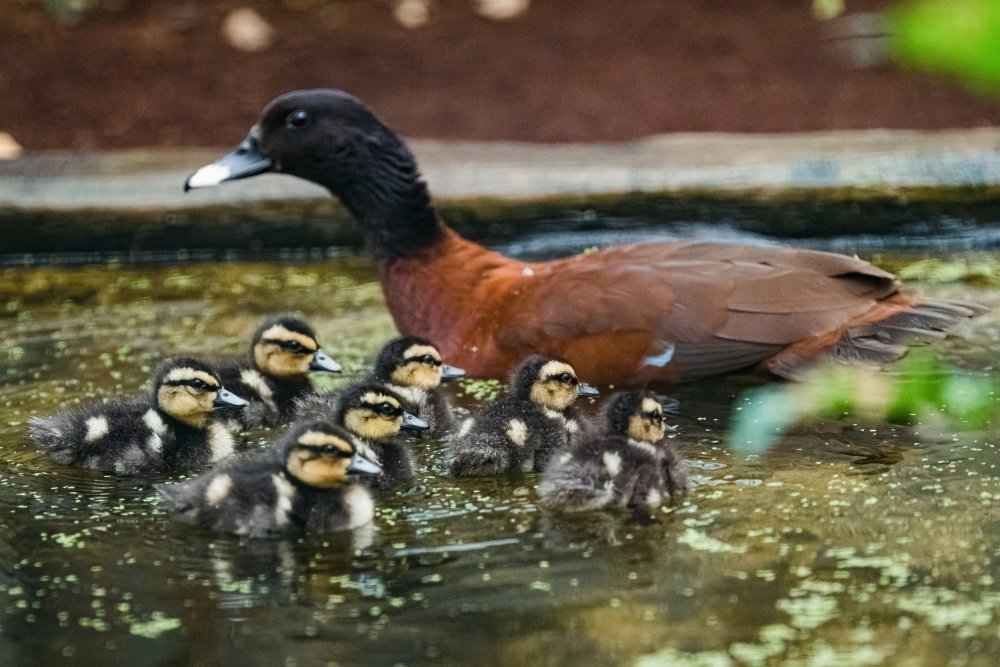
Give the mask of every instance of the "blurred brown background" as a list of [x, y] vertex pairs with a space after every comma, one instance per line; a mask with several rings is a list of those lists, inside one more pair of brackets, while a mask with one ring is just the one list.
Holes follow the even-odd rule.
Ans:
[[[0, 3], [0, 126], [27, 149], [97, 149], [145, 146], [231, 145], [243, 136], [263, 103], [284, 90], [320, 86], [340, 87], [364, 99], [405, 135], [419, 137], [528, 140], [544, 142], [622, 140], [656, 133], [686, 131], [774, 132], [835, 129], [976, 127], [999, 122], [1000, 101], [964, 91], [957, 83], [887, 64], [857, 68], [808, 0], [416, 0], [318, 0], [250, 1], [92, 0], [86, 13], [58, 0], [6, 0]], [[846, 0], [847, 12], [879, 10], [887, 2]]]

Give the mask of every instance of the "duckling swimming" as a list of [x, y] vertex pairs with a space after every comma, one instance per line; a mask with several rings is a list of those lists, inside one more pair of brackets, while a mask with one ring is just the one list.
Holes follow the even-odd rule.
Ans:
[[379, 475], [381, 468], [356, 452], [350, 436], [345, 430], [321, 421], [308, 421], [296, 424], [271, 446], [251, 457], [205, 473], [184, 483], [156, 486], [162, 501], [175, 520], [215, 531], [254, 537], [280, 536], [301, 532], [330, 532], [353, 529], [371, 523], [375, 505], [368, 491], [347, 478], [348, 474]]
[[454, 424], [452, 408], [447, 398], [437, 391], [442, 382], [464, 377], [464, 370], [443, 363], [440, 352], [434, 345], [423, 339], [415, 337], [402, 337], [391, 341], [383, 347], [375, 362], [373, 377], [377, 380], [385, 383], [403, 399], [405, 408], [428, 423], [428, 430], [420, 432], [422, 437], [438, 438], [446, 434]]
[[612, 397], [606, 410], [606, 429], [604, 433], [586, 438], [576, 446], [556, 456], [550, 463], [538, 488], [542, 504], [548, 508], [568, 512], [582, 512], [611, 507], [637, 507], [648, 511], [658, 508], [664, 498], [681, 496], [686, 490], [688, 483], [686, 466], [672, 445], [664, 437], [665, 429], [663, 408], [652, 392], [635, 391], [620, 393]]
[[216, 408], [245, 406], [248, 402], [224, 389], [216, 371], [209, 364], [190, 358], [176, 358], [165, 361], [155, 376], [152, 395], [84, 407], [49, 417], [34, 417], [29, 420], [30, 436], [58, 462], [125, 475], [146, 475], [167, 472], [221, 460], [234, 452], [234, 438], [212, 413]]
[[453, 475], [462, 476], [494, 475], [512, 471], [542, 471], [552, 452], [566, 447], [583, 436], [589, 427], [573, 404], [579, 396], [597, 396], [598, 390], [579, 381], [572, 366], [560, 359], [539, 355], [531, 355], [514, 370], [506, 395], [487, 405], [476, 415], [463, 423], [449, 447], [448, 457]]
[[275, 426], [290, 421], [294, 413], [295, 400], [314, 392], [314, 388], [308, 374], [312, 371], [340, 373], [342, 369], [338, 363], [322, 352], [314, 329], [305, 321], [289, 315], [278, 315], [266, 319], [253, 335], [250, 358], [222, 365], [218, 371], [225, 385], [250, 402], [246, 409], [227, 415], [244, 428], [253, 428], [261, 426]]
[[409, 446], [398, 438], [401, 430], [422, 431], [428, 429], [428, 423], [404, 410], [402, 398], [382, 382], [362, 381], [325, 394], [307, 397], [298, 402], [296, 410], [299, 419], [323, 419], [344, 428], [354, 437], [355, 445], [361, 454], [379, 464], [385, 475], [365, 481], [370, 485], [385, 488], [412, 480], [414, 476], [415, 462]]

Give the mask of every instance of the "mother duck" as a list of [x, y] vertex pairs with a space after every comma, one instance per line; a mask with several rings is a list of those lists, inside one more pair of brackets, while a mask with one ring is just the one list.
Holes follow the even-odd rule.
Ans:
[[447, 359], [477, 377], [502, 377], [530, 352], [566, 358], [589, 383], [624, 385], [683, 381], [758, 366], [779, 376], [792, 377], [805, 365], [824, 355], [884, 363], [902, 356], [911, 337], [939, 337], [958, 320], [981, 313], [977, 306], [956, 302], [918, 301], [900, 291], [895, 276], [854, 257], [804, 249], [677, 241], [626, 245], [548, 262], [528, 263], [510, 259], [459, 236], [439, 219], [413, 156], [403, 141], [356, 98], [335, 89], [287, 92], [267, 105], [249, 134], [236, 150], [189, 176], [184, 189], [208, 187], [269, 172], [294, 175], [329, 189], [358, 221], [375, 260], [388, 307], [401, 334], [433, 340]]

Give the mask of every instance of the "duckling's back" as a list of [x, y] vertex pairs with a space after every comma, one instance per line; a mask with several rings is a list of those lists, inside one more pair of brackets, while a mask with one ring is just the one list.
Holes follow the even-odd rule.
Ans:
[[487, 405], [477, 414], [462, 423], [449, 446], [447, 457], [453, 474], [460, 476], [478, 476], [502, 474], [508, 472], [542, 470], [552, 451], [565, 447], [568, 443], [568, 432], [560, 415], [548, 415], [541, 407], [530, 401], [505, 396]]
[[128, 475], [162, 473], [166, 468], [164, 450], [172, 444], [173, 434], [163, 417], [150, 406], [150, 401], [136, 400], [132, 401], [118, 401], [88, 406], [47, 417], [34, 417], [29, 420], [29, 431], [32, 438], [58, 462]]
[[175, 520], [215, 531], [251, 537], [263, 537], [285, 534], [291, 529], [302, 525], [303, 521], [296, 513], [297, 495], [295, 487], [280, 471], [280, 464], [270, 452], [264, 452], [239, 463], [206, 473], [185, 483], [156, 486], [162, 501]]
[[547, 508], [567, 512], [580, 512], [612, 507], [636, 506], [651, 510], [659, 506], [663, 500], [683, 493], [687, 487], [687, 477], [683, 462], [669, 443], [637, 444], [624, 437], [606, 434], [590, 436], [571, 449], [557, 454], [547, 468], [538, 489], [542, 504]]

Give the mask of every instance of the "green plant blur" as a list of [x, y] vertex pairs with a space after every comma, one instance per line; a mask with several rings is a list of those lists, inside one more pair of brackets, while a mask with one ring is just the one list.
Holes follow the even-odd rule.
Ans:
[[916, 67], [957, 77], [973, 88], [1000, 93], [1000, 0], [907, 0], [889, 11], [888, 16], [892, 28], [890, 37], [894, 54], [901, 61]]
[[797, 424], [820, 418], [855, 416], [898, 424], [916, 423], [933, 424], [956, 430], [979, 430], [990, 426], [998, 415], [997, 396], [1000, 386], [984, 374], [967, 373], [950, 368], [941, 362], [929, 348], [915, 348], [888, 373], [869, 368], [835, 364], [821, 366], [810, 372], [802, 383], [771, 385], [746, 391], [736, 402], [733, 413], [731, 443], [733, 449], [749, 453], [762, 452], [779, 442], [783, 434]]

